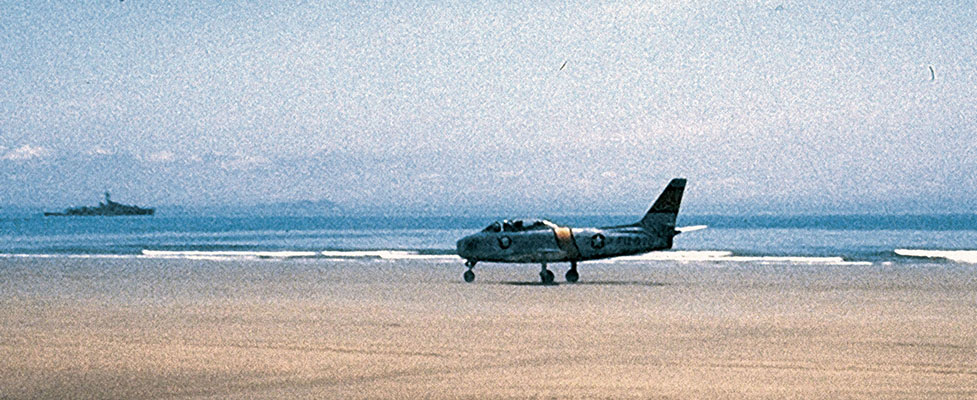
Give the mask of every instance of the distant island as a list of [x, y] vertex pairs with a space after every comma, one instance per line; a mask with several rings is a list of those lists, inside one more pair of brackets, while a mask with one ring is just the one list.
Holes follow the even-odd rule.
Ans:
[[86, 206], [66, 209], [64, 212], [44, 212], [44, 216], [124, 216], [147, 215], [153, 215], [155, 211], [153, 208], [143, 208], [136, 206], [117, 203], [110, 199], [110, 195], [107, 191], [105, 194], [105, 202], [101, 202], [97, 207], [88, 207]]
[[252, 207], [252, 212], [261, 215], [309, 216], [334, 215], [343, 215], [346, 211], [344, 208], [333, 202], [328, 200], [302, 200], [298, 201], [288, 201], [272, 203], [259, 204]]

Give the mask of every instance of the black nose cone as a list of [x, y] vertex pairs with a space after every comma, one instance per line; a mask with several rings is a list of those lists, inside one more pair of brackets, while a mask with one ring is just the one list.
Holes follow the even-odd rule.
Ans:
[[457, 254], [464, 258], [470, 258], [476, 246], [474, 239], [469, 236], [461, 239], [457, 242]]

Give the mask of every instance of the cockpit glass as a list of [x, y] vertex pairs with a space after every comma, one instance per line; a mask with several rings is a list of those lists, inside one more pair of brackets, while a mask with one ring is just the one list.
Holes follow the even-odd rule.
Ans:
[[519, 230], [524, 231], [528, 231], [542, 229], [546, 228], [541, 221], [535, 220], [521, 220], [517, 222], [519, 226]]
[[501, 230], [501, 224], [498, 222], [494, 222], [487, 227], [482, 231], [489, 232], [500, 232]]
[[552, 229], [552, 224], [547, 221], [534, 219], [527, 219], [523, 220], [508, 220], [496, 221], [487, 227], [482, 231], [489, 232], [513, 232], [530, 231]]

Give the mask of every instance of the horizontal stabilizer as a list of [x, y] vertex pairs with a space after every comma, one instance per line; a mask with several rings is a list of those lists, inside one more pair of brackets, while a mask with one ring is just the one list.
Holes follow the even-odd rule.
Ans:
[[693, 226], [679, 227], [675, 228], [675, 229], [677, 233], [682, 233], [695, 231], [702, 230], [707, 228], [707, 225], [697, 225]]

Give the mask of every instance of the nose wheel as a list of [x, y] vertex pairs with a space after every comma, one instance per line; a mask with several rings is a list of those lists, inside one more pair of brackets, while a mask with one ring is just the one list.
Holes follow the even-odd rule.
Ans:
[[470, 283], [474, 281], [475, 275], [472, 269], [473, 269], [477, 261], [471, 260], [467, 260], [465, 264], [468, 269], [463, 275], [464, 282]]

